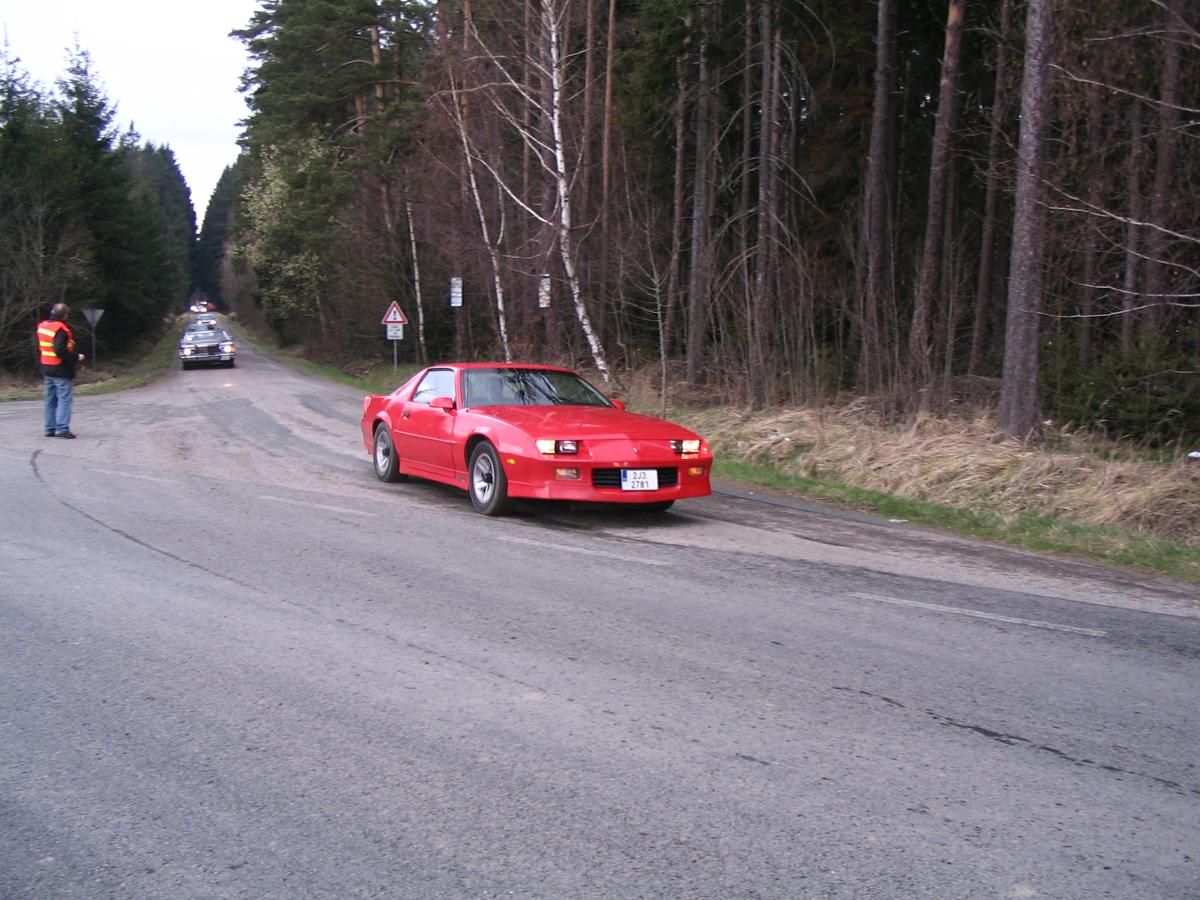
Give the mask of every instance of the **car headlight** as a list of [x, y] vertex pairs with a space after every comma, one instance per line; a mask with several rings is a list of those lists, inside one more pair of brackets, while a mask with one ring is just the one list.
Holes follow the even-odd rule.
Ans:
[[235, 344], [232, 342], [225, 342], [220, 345], [221, 352], [226, 353], [233, 353], [235, 350]]
[[670, 444], [673, 451], [678, 454], [695, 454], [700, 452], [701, 442], [699, 439], [687, 439], [685, 440], [671, 440]]
[[181, 349], [181, 354], [184, 356], [189, 356], [193, 354], [194, 348], [189, 346]]
[[578, 441], [572, 440], [537, 439], [535, 443], [539, 452], [548, 455], [574, 455], [578, 453]]

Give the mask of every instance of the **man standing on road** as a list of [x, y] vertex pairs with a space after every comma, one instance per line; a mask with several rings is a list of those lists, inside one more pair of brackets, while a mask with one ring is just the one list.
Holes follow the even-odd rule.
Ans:
[[39, 323], [37, 330], [39, 359], [44, 381], [44, 419], [46, 436], [73, 439], [77, 436], [69, 429], [73, 403], [73, 383], [76, 373], [76, 364], [85, 360], [84, 354], [77, 351], [73, 333], [66, 321], [71, 311], [67, 304], [60, 302], [53, 305], [47, 319]]

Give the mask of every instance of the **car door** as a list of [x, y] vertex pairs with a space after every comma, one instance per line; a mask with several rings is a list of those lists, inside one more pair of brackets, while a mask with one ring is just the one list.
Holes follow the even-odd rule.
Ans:
[[403, 407], [400, 420], [395, 429], [398, 455], [415, 474], [424, 474], [449, 481], [454, 475], [454, 438], [455, 410], [430, 406], [431, 401], [438, 398], [456, 399], [454, 370], [434, 368], [428, 371]]

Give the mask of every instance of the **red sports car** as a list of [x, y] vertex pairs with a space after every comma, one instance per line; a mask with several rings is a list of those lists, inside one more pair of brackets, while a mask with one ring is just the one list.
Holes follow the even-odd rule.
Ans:
[[703, 439], [686, 428], [661, 419], [627, 412], [621, 402], [609, 399], [573, 371], [555, 366], [512, 364], [466, 363], [431, 366], [421, 371], [390, 394], [364, 397], [361, 432], [379, 480], [392, 483], [413, 475], [466, 489], [476, 510], [486, 515], [503, 515], [518, 498], [639, 504], [646, 509], [666, 510], [678, 499], [710, 495], [711, 451]]

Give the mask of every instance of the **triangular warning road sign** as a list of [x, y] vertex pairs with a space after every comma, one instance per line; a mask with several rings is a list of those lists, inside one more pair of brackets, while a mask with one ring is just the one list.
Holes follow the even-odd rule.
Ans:
[[380, 323], [383, 324], [408, 324], [408, 320], [396, 301], [392, 301]]

